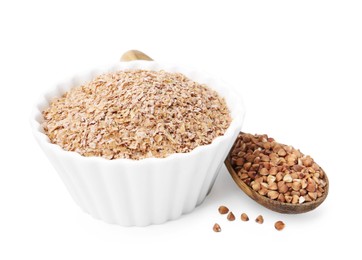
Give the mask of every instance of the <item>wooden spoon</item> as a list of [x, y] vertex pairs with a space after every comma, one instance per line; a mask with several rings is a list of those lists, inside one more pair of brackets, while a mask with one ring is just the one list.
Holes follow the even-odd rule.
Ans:
[[252, 199], [263, 206], [274, 211], [281, 213], [289, 214], [293, 214], [304, 213], [312, 210], [319, 206], [326, 198], [328, 194], [329, 182], [326, 173], [325, 176], [326, 186], [323, 195], [315, 201], [306, 202], [299, 204], [285, 203], [270, 199], [267, 197], [261, 195], [241, 180], [233, 168], [231, 164], [231, 153], [234, 147], [232, 147], [225, 161], [225, 164], [230, 174], [235, 182], [244, 193], [245, 193]]

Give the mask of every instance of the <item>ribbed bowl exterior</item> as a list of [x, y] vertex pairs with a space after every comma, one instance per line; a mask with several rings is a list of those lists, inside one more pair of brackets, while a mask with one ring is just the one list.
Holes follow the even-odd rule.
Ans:
[[[173, 66], [147, 61], [136, 61], [132, 62], [124, 62], [75, 77], [68, 81], [59, 85], [51, 92], [44, 94], [34, 108], [31, 118], [31, 123], [34, 135], [43, 150], [60, 176], [72, 197], [81, 208], [97, 219], [124, 226], [146, 226], [152, 224], [159, 224], [178, 217], [191, 211], [204, 200], [213, 185], [219, 171], [232, 145], [241, 129], [244, 113], [244, 108], [241, 100], [226, 83], [199, 72], [186, 69], [180, 66]], [[123, 69], [135, 69], [164, 70], [172, 72], [180, 72], [197, 82], [206, 84], [225, 98], [232, 117], [232, 123], [224, 135], [217, 138], [209, 145], [201, 146], [188, 153], [173, 154], [165, 158], [149, 158], [141, 160], [118, 159], [110, 160], [98, 157], [84, 157], [77, 153], [66, 151], [57, 145], [50, 143], [41, 126], [43, 119], [41, 112], [53, 98], [59, 96], [72, 87], [90, 80], [101, 73]]]

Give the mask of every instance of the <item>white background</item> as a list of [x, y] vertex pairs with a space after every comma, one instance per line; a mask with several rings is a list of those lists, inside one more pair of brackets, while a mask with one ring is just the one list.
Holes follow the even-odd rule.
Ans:
[[[247, 259], [326, 259], [332, 256], [361, 260], [360, 243], [352, 236], [362, 233], [361, 206], [362, 175], [361, 128], [362, 97], [358, 92], [362, 85], [362, 1], [290, 1], [119, 1], [5, 1], [0, 1], [0, 205], [0, 259], [117, 259], [136, 258], [183, 259], [190, 258]], [[72, 201], [60, 179], [37, 145], [31, 133], [29, 122], [30, 111], [38, 96], [57, 82], [87, 69], [118, 61], [123, 52], [131, 49], [142, 50], [156, 60], [189, 65], [219, 76], [237, 87], [244, 99], [247, 110], [243, 131], [254, 133], [266, 133], [284, 143], [291, 144], [312, 157], [324, 168], [330, 178], [330, 193], [326, 201], [314, 211], [300, 215], [283, 215], [269, 211], [254, 203], [239, 190], [225, 169], [221, 171], [214, 188], [203, 204], [187, 215], [165, 224], [140, 228], [127, 228], [106, 224], [87, 215]], [[230, 222], [216, 212], [220, 204], [228, 205], [237, 216], [236, 222]], [[277, 219], [286, 222], [286, 229], [279, 233], [272, 226]], [[238, 220], [241, 212], [247, 212], [252, 220], [246, 223]], [[265, 223], [260, 226], [253, 221], [258, 214], [264, 215]], [[222, 226], [222, 233], [214, 233], [211, 228], [216, 221]]]

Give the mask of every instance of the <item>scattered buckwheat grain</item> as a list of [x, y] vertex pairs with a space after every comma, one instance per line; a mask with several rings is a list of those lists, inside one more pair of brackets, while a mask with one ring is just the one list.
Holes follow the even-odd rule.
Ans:
[[285, 225], [283, 221], [279, 221], [275, 222], [275, 226], [274, 224], [276, 230], [280, 231], [284, 229]]
[[213, 231], [216, 232], [221, 232], [221, 228], [219, 224], [215, 223], [213, 227]]
[[226, 206], [220, 206], [218, 209], [219, 213], [222, 214], [226, 214], [230, 211], [229, 210]]
[[259, 224], [263, 224], [264, 220], [262, 215], [259, 215], [256, 219], [255, 221]]
[[241, 216], [241, 220], [247, 222], [245, 221], [249, 221], [249, 218], [247, 214], [246, 213], [242, 213]]
[[235, 219], [235, 215], [230, 211], [227, 216], [227, 219], [230, 221], [234, 221]]

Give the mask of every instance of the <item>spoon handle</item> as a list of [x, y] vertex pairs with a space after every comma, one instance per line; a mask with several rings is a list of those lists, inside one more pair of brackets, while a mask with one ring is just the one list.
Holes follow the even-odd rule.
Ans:
[[120, 60], [122, 61], [126, 61], [141, 60], [153, 61], [153, 59], [149, 57], [149, 56], [142, 52], [137, 50], [130, 50], [126, 52], [122, 55], [122, 56]]

